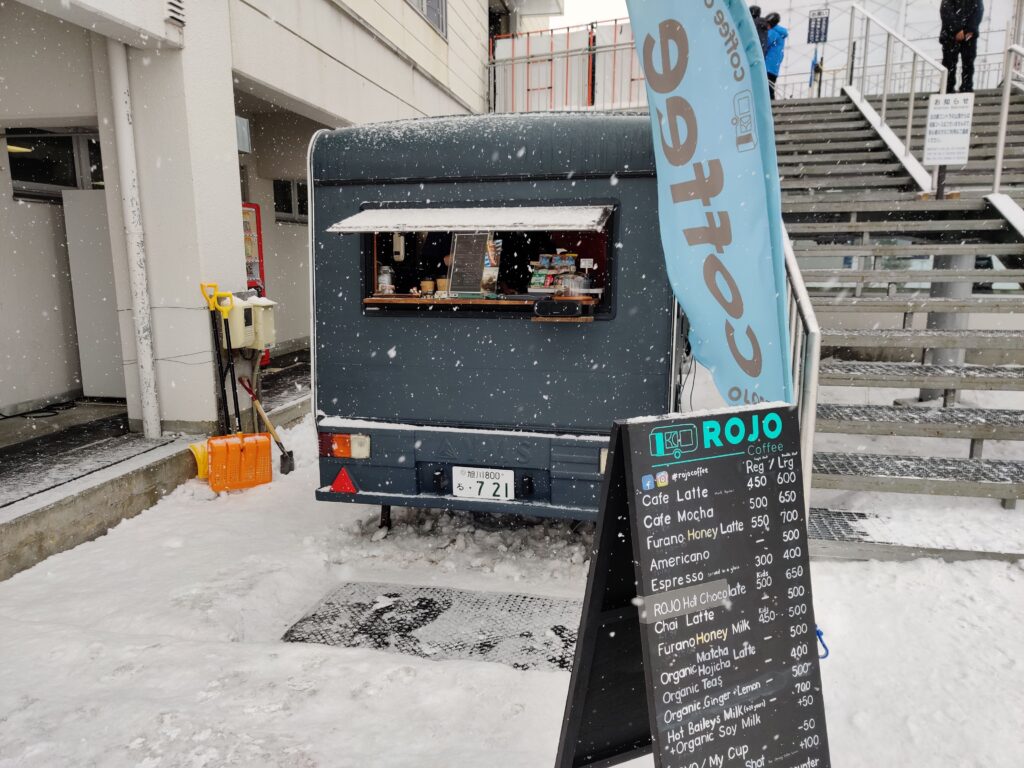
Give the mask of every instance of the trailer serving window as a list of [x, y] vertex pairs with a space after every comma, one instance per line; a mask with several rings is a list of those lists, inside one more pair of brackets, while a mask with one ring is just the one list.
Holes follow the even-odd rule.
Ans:
[[611, 316], [613, 303], [613, 259], [610, 205], [580, 206], [427, 208], [389, 207], [366, 209], [329, 227], [328, 231], [360, 238], [363, 267], [363, 303], [366, 314], [435, 313], [477, 317], [496, 313], [539, 321], [586, 322]]

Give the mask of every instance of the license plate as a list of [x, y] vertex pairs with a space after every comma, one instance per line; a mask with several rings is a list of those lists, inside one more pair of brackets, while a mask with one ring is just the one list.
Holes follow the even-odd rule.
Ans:
[[455, 465], [452, 469], [453, 477], [453, 495], [459, 497], [502, 500], [509, 500], [514, 499], [514, 471], [508, 470], [461, 467]]

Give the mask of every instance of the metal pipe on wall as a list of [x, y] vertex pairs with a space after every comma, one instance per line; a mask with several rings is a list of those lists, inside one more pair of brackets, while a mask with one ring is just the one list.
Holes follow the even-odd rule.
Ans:
[[114, 129], [119, 171], [119, 182], [128, 264], [144, 435], [149, 438], [160, 437], [162, 432], [154, 361], [151, 312], [148, 286], [147, 263], [138, 180], [137, 162], [128, 69], [127, 46], [112, 39], [107, 39], [107, 50], [112, 92]]

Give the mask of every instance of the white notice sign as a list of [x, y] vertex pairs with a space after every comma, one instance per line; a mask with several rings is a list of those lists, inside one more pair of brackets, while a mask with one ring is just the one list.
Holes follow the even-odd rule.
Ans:
[[934, 95], [930, 96], [924, 151], [923, 166], [949, 165], [962, 165], [968, 162], [974, 101], [974, 93], [954, 94]]

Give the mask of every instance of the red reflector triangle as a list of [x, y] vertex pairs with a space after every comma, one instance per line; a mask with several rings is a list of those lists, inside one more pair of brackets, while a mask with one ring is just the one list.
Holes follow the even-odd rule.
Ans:
[[358, 491], [347, 471], [343, 466], [330, 487], [333, 492], [354, 494]]

